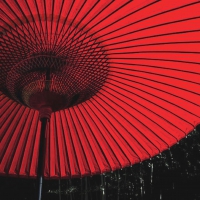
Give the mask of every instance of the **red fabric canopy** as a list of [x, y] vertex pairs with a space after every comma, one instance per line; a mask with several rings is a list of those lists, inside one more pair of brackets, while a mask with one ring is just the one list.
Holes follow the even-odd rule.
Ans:
[[132, 165], [152, 157], [169, 148], [183, 138], [200, 123], [200, 0], [183, 0], [179, 1], [165, 0], [133, 0], [115, 0], [86, 1], [78, 0], [74, 1], [68, 0], [6, 0], [0, 2], [1, 8], [1, 45], [0, 90], [1, 125], [0, 136], [1, 143], [0, 150], [0, 175], [7, 175], [31, 177], [36, 177], [37, 168], [40, 130], [39, 112], [30, 102], [31, 95], [44, 88], [44, 72], [51, 64], [51, 91], [56, 92], [65, 97], [65, 101], [57, 101], [57, 96], [52, 100], [55, 105], [46, 133], [46, 146], [44, 176], [49, 178], [66, 177], [78, 177], [110, 171]]

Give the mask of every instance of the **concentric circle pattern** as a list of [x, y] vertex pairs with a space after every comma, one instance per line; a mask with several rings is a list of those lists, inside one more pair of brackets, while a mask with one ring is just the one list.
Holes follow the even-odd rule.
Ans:
[[[85, 101], [92, 97], [101, 88], [105, 81], [108, 74], [108, 61], [105, 48], [103, 48], [99, 40], [90, 42], [92, 39], [91, 32], [87, 31], [88, 36], [85, 40], [86, 34], [80, 35], [82, 31], [75, 26], [75, 22], [68, 22], [65, 18], [65, 22], [61, 23], [62, 27], [55, 30], [55, 26], [59, 26], [58, 20], [53, 14], [49, 14], [48, 19], [42, 18], [41, 21], [37, 20], [35, 24], [29, 15], [28, 18], [30, 21], [26, 21], [21, 13], [20, 19], [22, 19], [21, 25], [12, 26], [11, 22], [3, 24], [3, 36], [2, 38], [4, 50], [3, 60], [6, 71], [2, 71], [1, 79], [0, 80], [3, 90], [6, 95], [19, 103], [32, 108], [37, 109], [38, 106], [33, 106], [30, 102], [33, 96], [38, 96], [37, 93], [46, 94], [42, 91], [48, 91], [54, 95], [59, 95], [64, 100], [61, 104], [59, 100], [52, 105], [53, 112], [59, 110], [73, 106]], [[48, 22], [52, 24], [48, 25], [52, 28], [45, 27], [43, 28], [40, 23], [44, 23]], [[13, 38], [16, 42], [13, 46], [13, 40], [8, 39]], [[16, 35], [19, 30], [21, 34]], [[22, 38], [22, 32], [25, 36]], [[63, 16], [59, 18], [63, 20]], [[70, 32], [71, 28], [74, 31]]]
[[0, 135], [1, 144], [0, 149], [0, 174], [17, 176], [36, 177], [40, 132], [39, 113], [29, 100], [33, 95], [45, 91], [52, 93], [55, 98], [48, 98], [56, 105], [51, 116], [46, 134], [46, 143], [44, 177], [48, 178], [67, 177], [78, 177], [100, 173], [126, 167], [150, 158], [175, 144], [189, 133], [200, 121], [200, 0], [183, 0], [179, 1], [165, 0], [115, 0], [90, 0], [86, 1], [78, 0], [2, 0], [0, 4], [1, 8], [0, 15], [1, 44], [0, 89], [1, 126]]

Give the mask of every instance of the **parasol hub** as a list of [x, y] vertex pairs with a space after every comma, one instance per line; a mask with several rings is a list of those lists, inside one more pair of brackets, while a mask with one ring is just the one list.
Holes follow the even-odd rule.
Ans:
[[40, 118], [44, 118], [42, 117], [45, 116], [48, 118], [50, 118], [51, 112], [54, 111], [63, 109], [65, 106], [65, 100], [64, 96], [55, 93], [50, 91], [47, 91], [43, 90], [45, 91], [33, 93], [29, 98], [29, 103], [30, 107], [34, 109], [39, 110], [40, 114]]
[[89, 99], [99, 91], [103, 85], [106, 79], [108, 72], [108, 66], [92, 65], [91, 66], [85, 65], [79, 65], [78, 63], [74, 64], [69, 62], [66, 57], [61, 57], [46, 53], [47, 54], [41, 53], [41, 54], [33, 56], [22, 61], [16, 65], [12, 67], [7, 76], [6, 83], [6, 87], [8, 94], [11, 98], [24, 105], [37, 110], [40, 110], [41, 107], [46, 106], [51, 108], [53, 112], [71, 107], [83, 102]]
[[40, 120], [46, 118], [46, 119], [50, 119], [52, 111], [52, 108], [49, 106], [42, 106], [41, 108], [40, 106], [39, 112], [39, 116]]

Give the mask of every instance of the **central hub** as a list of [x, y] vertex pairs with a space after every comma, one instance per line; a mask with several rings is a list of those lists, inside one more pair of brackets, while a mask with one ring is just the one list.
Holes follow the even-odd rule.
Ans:
[[75, 61], [72, 62], [69, 58], [59, 57], [55, 55], [49, 54], [43, 54], [41, 55], [34, 55], [34, 56], [22, 61], [11, 69], [8, 74], [6, 84], [12, 98], [17, 101], [24, 105], [37, 110], [40, 110], [45, 107], [51, 108], [53, 112], [73, 106], [83, 102], [87, 100], [92, 97], [95, 93], [99, 91], [106, 79], [108, 72], [108, 66], [95, 63], [85, 62], [85, 64]]
[[65, 106], [66, 100], [64, 96], [60, 95], [50, 91], [45, 91], [45, 90], [41, 92], [37, 92], [33, 94], [29, 97], [29, 103], [30, 107], [35, 108], [33, 109], [39, 110], [44, 107], [49, 107], [54, 111], [63, 109]]
[[29, 98], [29, 105], [33, 108], [37, 110], [39, 110], [40, 115], [40, 119], [43, 118], [47, 118], [49, 119], [51, 115], [51, 112], [54, 111], [63, 109], [65, 106], [65, 101], [66, 103], [65, 97], [55, 93], [49, 91], [45, 91], [45, 89], [43, 92], [39, 92], [32, 94]]
[[[64, 22], [62, 32], [53, 33], [55, 32], [46, 29], [43, 35], [38, 35], [37, 31], [26, 35], [26, 40], [28, 43], [22, 43], [20, 34], [14, 34], [19, 30], [25, 30], [29, 27], [35, 27], [35, 22], [29, 21], [23, 24], [19, 23], [19, 27], [8, 26], [10, 30], [3, 35], [2, 40], [4, 48], [3, 67], [1, 71], [0, 82], [0, 90], [11, 99], [25, 106], [38, 110], [45, 105], [55, 111], [75, 106], [89, 99], [99, 91], [106, 81], [109, 70], [106, 46], [101, 41], [99, 36], [90, 29], [79, 29], [79, 27], [85, 27], [82, 23], [78, 27], [79, 22]], [[7, 39], [7, 34], [11, 38], [15, 38], [15, 49], [13, 49], [13, 41]], [[35, 30], [34, 28], [30, 28], [30, 30]], [[51, 18], [56, 20], [56, 18]], [[71, 33], [71, 28], [73, 29]]]

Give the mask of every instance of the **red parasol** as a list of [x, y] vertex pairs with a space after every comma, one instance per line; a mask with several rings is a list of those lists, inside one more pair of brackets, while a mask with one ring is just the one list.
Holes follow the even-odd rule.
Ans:
[[44, 0], [6, 0], [0, 2], [1, 8], [1, 48], [0, 87], [1, 124], [0, 175], [6, 175], [32, 177], [37, 177], [38, 160], [45, 158], [43, 176], [47, 178], [66, 178], [79, 177], [101, 173], [129, 166], [147, 159], [167, 149], [184, 137], [200, 123], [200, 34], [200, 2], [196, 0], [185, 0], [179, 1], [159, 0], [125, 0], [77, 1], [57, 0], [50, 1]]

